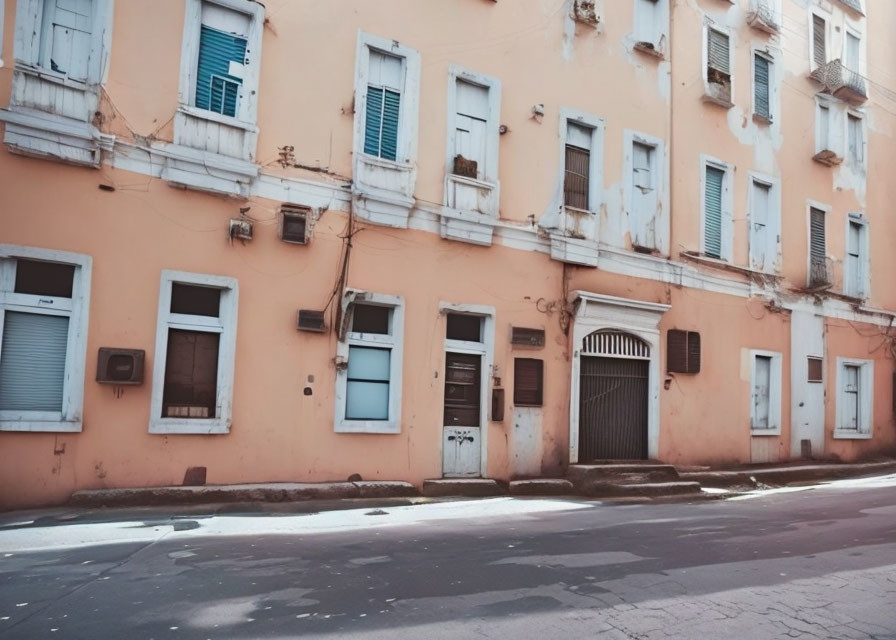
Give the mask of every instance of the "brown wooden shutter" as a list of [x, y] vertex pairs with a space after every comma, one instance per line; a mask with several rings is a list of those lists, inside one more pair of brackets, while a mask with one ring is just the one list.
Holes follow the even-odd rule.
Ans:
[[169, 329], [163, 395], [163, 417], [196, 418], [216, 418], [217, 372], [220, 334], [176, 329]]
[[823, 382], [823, 359], [819, 357], [807, 356], [807, 382], [818, 383]]
[[588, 208], [590, 151], [571, 145], [566, 145], [564, 188], [564, 205], [584, 210]]
[[543, 406], [543, 361], [539, 359], [518, 358], [514, 359], [514, 406]]
[[680, 330], [668, 330], [667, 335], [667, 372], [696, 374], [700, 372], [701, 345], [699, 333]]
[[826, 21], [820, 16], [813, 14], [813, 25], [814, 61], [816, 65], [821, 66], [825, 65], [827, 60], [826, 49]]

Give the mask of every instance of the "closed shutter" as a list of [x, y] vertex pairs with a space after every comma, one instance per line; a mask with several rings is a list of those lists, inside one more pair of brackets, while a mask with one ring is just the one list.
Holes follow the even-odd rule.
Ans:
[[770, 105], [770, 62], [765, 58], [759, 55], [754, 55], [754, 69], [755, 73], [754, 82], [756, 114], [766, 119], [771, 120]]
[[818, 151], [823, 151], [830, 150], [830, 110], [828, 106], [824, 105], [819, 105], [818, 112], [817, 111], [819, 120], [818, 125], [818, 134], [819, 138], [818, 143]]
[[397, 160], [397, 150], [403, 70], [401, 58], [376, 51], [371, 49], [369, 60], [369, 79], [365, 117], [365, 134], [364, 153], [390, 160]]
[[815, 64], [819, 66], [825, 65], [827, 61], [826, 46], [826, 21], [820, 16], [813, 14], [813, 59]]
[[543, 406], [543, 361], [539, 359], [521, 358], [514, 358], [514, 406]]
[[7, 311], [4, 320], [2, 342], [0, 349], [0, 410], [27, 411], [62, 411], [62, 406], [68, 336], [69, 317]]
[[391, 349], [351, 346], [349, 352], [347, 377], [345, 419], [365, 420], [389, 420], [389, 398]]
[[860, 165], [863, 161], [863, 146], [861, 120], [853, 115], [848, 115], [848, 156], [851, 162], [855, 165]]
[[45, 49], [49, 58], [43, 62], [45, 66], [74, 80], [87, 81], [92, 25], [93, 0], [52, 0], [46, 4], [45, 25], [44, 36], [50, 39], [49, 45]]
[[846, 35], [846, 56], [845, 65], [850, 71], [859, 72], [860, 62], [860, 39], [851, 33], [847, 32]]
[[670, 329], [667, 333], [667, 372], [695, 374], [700, 372], [701, 348], [701, 340], [699, 332]]
[[730, 45], [728, 36], [713, 29], [708, 29], [708, 62], [709, 68], [721, 72], [727, 76], [730, 75]]
[[824, 264], [826, 256], [825, 215], [823, 211], [815, 208], [810, 208], [810, 256], [812, 264]]
[[706, 255], [717, 258], [721, 258], [722, 246], [722, 193], [724, 177], [724, 171], [712, 166], [706, 166], [706, 174], [704, 224], [704, 251]]
[[862, 292], [861, 238], [861, 225], [850, 221], [848, 229], [847, 248], [847, 282], [846, 291], [847, 295], [858, 297]]
[[[239, 35], [222, 31], [203, 24], [201, 28], [195, 106], [233, 117], [237, 116], [240, 87], [242, 83], [242, 68], [246, 61], [247, 38]], [[241, 75], [231, 75], [232, 71]]]

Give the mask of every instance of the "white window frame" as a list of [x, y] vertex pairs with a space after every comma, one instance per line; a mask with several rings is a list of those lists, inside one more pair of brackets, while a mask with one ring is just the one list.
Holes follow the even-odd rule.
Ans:
[[[843, 273], [843, 295], [865, 299], [869, 298], [871, 289], [870, 278], [870, 244], [869, 221], [866, 217], [859, 213], [849, 212], [846, 222], [843, 262], [844, 266]], [[848, 290], [848, 284], [851, 275], [849, 271], [847, 255], [850, 222], [860, 226], [860, 270], [860, 290], [857, 296], [853, 296]]]
[[817, 15], [825, 21], [825, 52], [826, 56], [825, 63], [830, 62], [832, 51], [832, 40], [831, 36], [832, 20], [832, 15], [819, 7], [810, 5], [808, 12], [808, 30], [807, 34], [810, 71], [815, 71], [818, 67], [814, 60], [815, 56], [814, 37], [814, 23], [813, 16]]
[[[232, 421], [232, 404], [238, 308], [238, 282], [236, 278], [171, 270], [163, 270], [161, 274], [152, 386], [149, 432], [153, 434], [229, 434]], [[164, 387], [168, 346], [168, 333], [170, 328], [220, 333], [217, 369], [216, 400], [216, 416], [212, 418], [178, 418], [162, 416]], [[215, 318], [174, 313], [170, 311], [172, 288], [174, 283], [211, 287], [221, 290], [219, 316]]]
[[[0, 338], [6, 310], [68, 316], [69, 324], [62, 406], [62, 412], [28, 411], [0, 411], [0, 431], [53, 432], [81, 432], [83, 422], [83, 404], [92, 262], [92, 258], [88, 255], [31, 247], [0, 244], [0, 305]], [[51, 261], [75, 266], [71, 299], [13, 293], [14, 273], [11, 260], [24, 259]]]
[[[833, 209], [831, 205], [808, 199], [806, 205], [806, 237], [807, 243], [806, 248], [806, 279], [807, 287], [811, 282], [811, 249], [812, 245], [811, 240], [812, 236], [811, 225], [811, 212], [813, 208], [822, 211], [825, 217], [825, 253], [826, 263], [829, 256], [828, 226], [830, 213]], [[833, 275], [829, 273], [829, 277]]]
[[[391, 167], [412, 165], [417, 159], [417, 149], [419, 113], [420, 55], [417, 51], [395, 41], [358, 30], [355, 75], [354, 133], [353, 152], [356, 156], [363, 156], [366, 162]], [[395, 161], [366, 154], [364, 150], [367, 97], [370, 72], [370, 49], [379, 51], [402, 59], [403, 81], [399, 113], [399, 127]]]
[[[837, 357], [836, 388], [837, 407], [836, 423], [833, 435], [834, 439], [870, 439], [873, 435], [874, 361], [870, 359], [863, 359], [843, 357]], [[858, 429], [844, 428], [846, 420], [843, 412], [845, 408], [845, 397], [844, 388], [846, 366], [855, 366], [859, 368], [859, 396], [857, 400], [859, 404], [859, 411], [862, 419]]]
[[[778, 81], [778, 61], [779, 57], [776, 52], [767, 47], [759, 47], [754, 45], [751, 49], [751, 85], [752, 89], [751, 96], [751, 111], [754, 122], [758, 122], [764, 125], [770, 125], [777, 122], [779, 112]], [[769, 63], [769, 115], [768, 119], [757, 113], [756, 94], [756, 55], [763, 58]]]
[[[194, 117], [244, 129], [253, 134], [257, 131], [257, 99], [262, 49], [262, 39], [265, 9], [262, 4], [248, 0], [186, 0], [186, 5], [182, 45], [179, 84], [179, 111]], [[202, 7], [204, 3], [218, 5], [226, 9], [245, 14], [249, 19], [247, 48], [251, 53], [250, 62], [245, 69], [236, 116], [230, 116], [199, 108], [194, 106], [196, 90], [196, 79], [201, 29]], [[254, 141], [248, 148], [255, 149]]]
[[589, 129], [591, 133], [591, 148], [589, 154], [589, 184], [588, 211], [592, 213], [598, 212], [603, 201], [603, 162], [605, 131], [605, 123], [604, 119], [584, 112], [564, 107], [560, 107], [559, 135], [560, 143], [560, 202], [563, 209], [567, 208], [563, 198], [566, 166], [565, 167], [566, 148], [568, 141], [568, 126], [571, 122], [583, 128]]
[[[448, 181], [455, 181], [493, 190], [496, 194], [499, 187], [499, 138], [501, 91], [501, 82], [498, 78], [469, 70], [456, 64], [449, 65], [447, 100], [446, 177], [446, 206], [448, 191]], [[476, 179], [453, 175], [453, 167], [456, 145], [457, 111], [457, 86], [458, 80], [483, 87], [488, 91], [488, 114], [486, 126], [486, 159], [482, 170], [483, 179]]]
[[[862, 173], [866, 171], [867, 161], [867, 121], [864, 111], [853, 108], [847, 108], [843, 120], [844, 160], [844, 164], [848, 167], [857, 172]], [[850, 117], [858, 119], [860, 124], [861, 142], [861, 161], [857, 164], [851, 156], [849, 145], [849, 121]]]
[[846, 20], [844, 22], [841, 61], [844, 67], [848, 69], [846, 66], [848, 47], [848, 39], [847, 34], [854, 36], [859, 40], [859, 52], [858, 69], [849, 69], [849, 70], [859, 74], [864, 77], [867, 77], [866, 63], [865, 40], [863, 31]]
[[[479, 317], [482, 322], [481, 329], [482, 333], [480, 342], [462, 341], [445, 338], [443, 354], [443, 372], [445, 359], [448, 352], [477, 355], [481, 355], [480, 386], [480, 477], [486, 477], [488, 457], [488, 437], [491, 401], [491, 381], [494, 374], [495, 330], [495, 322], [496, 312], [494, 306], [440, 302], [438, 311], [445, 319], [441, 326], [447, 329], [447, 317], [448, 313]], [[442, 387], [442, 411], [444, 408], [444, 380]], [[442, 456], [440, 451], [440, 461]]]
[[[701, 75], [703, 80], [704, 90], [704, 100], [729, 109], [734, 106], [734, 99], [736, 95], [735, 78], [735, 51], [737, 43], [734, 30], [726, 26], [713, 22], [707, 18], [704, 22], [702, 33]], [[709, 52], [708, 47], [709, 29], [728, 36], [729, 42], [729, 60], [730, 98], [728, 102], [717, 99], [710, 90], [708, 76], [708, 68]]]
[[628, 229], [634, 238], [633, 219], [633, 152], [635, 143], [653, 147], [653, 165], [651, 173], [657, 195], [657, 210], [653, 213], [656, 250], [663, 254], [668, 254], [669, 235], [668, 200], [668, 165], [665, 148], [665, 141], [661, 138], [640, 132], [629, 130], [623, 130], [623, 151], [624, 155], [623, 168], [624, 174], [623, 196]]
[[359, 298], [355, 304], [366, 304], [391, 308], [391, 335], [351, 333], [351, 318], [348, 319], [348, 329], [343, 339], [338, 341], [336, 347], [336, 363], [348, 363], [350, 346], [373, 347], [390, 347], [389, 420], [354, 420], [345, 418], [347, 394], [348, 366], [337, 366], [335, 390], [335, 409], [334, 432], [342, 433], [399, 434], [401, 430], [402, 384], [404, 328], [404, 300], [402, 296], [375, 293], [352, 289], [346, 289], [346, 296], [363, 294], [363, 299]]
[[706, 166], [712, 167], [724, 171], [722, 190], [721, 232], [721, 260], [729, 262], [733, 259], [733, 180], [734, 166], [719, 159], [702, 153], [700, 159], [701, 166], [700, 181], [700, 250], [704, 255], [706, 251], [705, 241], [706, 233]]
[[[838, 122], [843, 118], [843, 111], [839, 103], [825, 94], [818, 93], [815, 97], [815, 122], [814, 126], [815, 134], [815, 155], [826, 150], [832, 151], [836, 154], [835, 163], [843, 160], [845, 155], [845, 140], [846, 130], [845, 125], [838, 127]], [[822, 106], [827, 108], [829, 113], [827, 134], [828, 148], [823, 150], [821, 143], [822, 139], [821, 120], [820, 113]]]
[[762, 273], [774, 273], [780, 270], [781, 252], [781, 183], [778, 177], [751, 171], [749, 175], [749, 180], [747, 217], [748, 225], [748, 266], [752, 270], [752, 254], [749, 241], [752, 234], [753, 215], [754, 207], [753, 199], [755, 191], [754, 184], [758, 183], [769, 187], [769, 202], [770, 208], [768, 221], [765, 231], [774, 237], [774, 255], [767, 256], [774, 267], [766, 264]]
[[[636, 0], [634, 7], [633, 28], [634, 49], [659, 58], [665, 58], [667, 54], [669, 23], [669, 0]], [[655, 31], [649, 39], [643, 38], [645, 28], [641, 23], [646, 10], [655, 12], [654, 17], [658, 18], [659, 24], [653, 25]], [[653, 45], [653, 50], [640, 44], [647, 41]]]
[[[774, 351], [750, 349], [750, 427], [752, 436], [780, 436], [782, 420], [782, 353]], [[756, 384], [756, 364], [757, 356], [767, 357], [771, 359], [770, 366], [769, 411], [769, 428], [755, 428], [756, 421], [755, 407], [752, 401], [753, 394]]]

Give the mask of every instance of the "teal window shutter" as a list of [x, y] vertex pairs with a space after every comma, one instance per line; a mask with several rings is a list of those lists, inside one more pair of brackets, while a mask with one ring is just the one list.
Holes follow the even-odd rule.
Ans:
[[724, 171], [712, 166], [707, 166], [705, 180], [704, 242], [704, 253], [708, 256], [721, 259], [722, 239], [722, 195]]
[[369, 85], [367, 98], [364, 153], [390, 160], [397, 160], [397, 145], [401, 94], [397, 91]]
[[239, 94], [242, 78], [230, 75], [230, 63], [245, 64], [247, 41], [244, 37], [202, 25], [201, 27], [195, 103], [196, 107], [235, 117], [238, 110]]
[[754, 70], [755, 109], [757, 115], [771, 121], [770, 102], [770, 62], [765, 58], [759, 55], [755, 55]]

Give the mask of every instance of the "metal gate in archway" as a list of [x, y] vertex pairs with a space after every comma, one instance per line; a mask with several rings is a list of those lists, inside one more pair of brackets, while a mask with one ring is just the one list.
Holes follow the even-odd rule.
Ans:
[[650, 346], [638, 337], [624, 332], [604, 330], [589, 334], [583, 339], [580, 354], [579, 417], [579, 462], [606, 460], [647, 459], [648, 454], [648, 410]]

